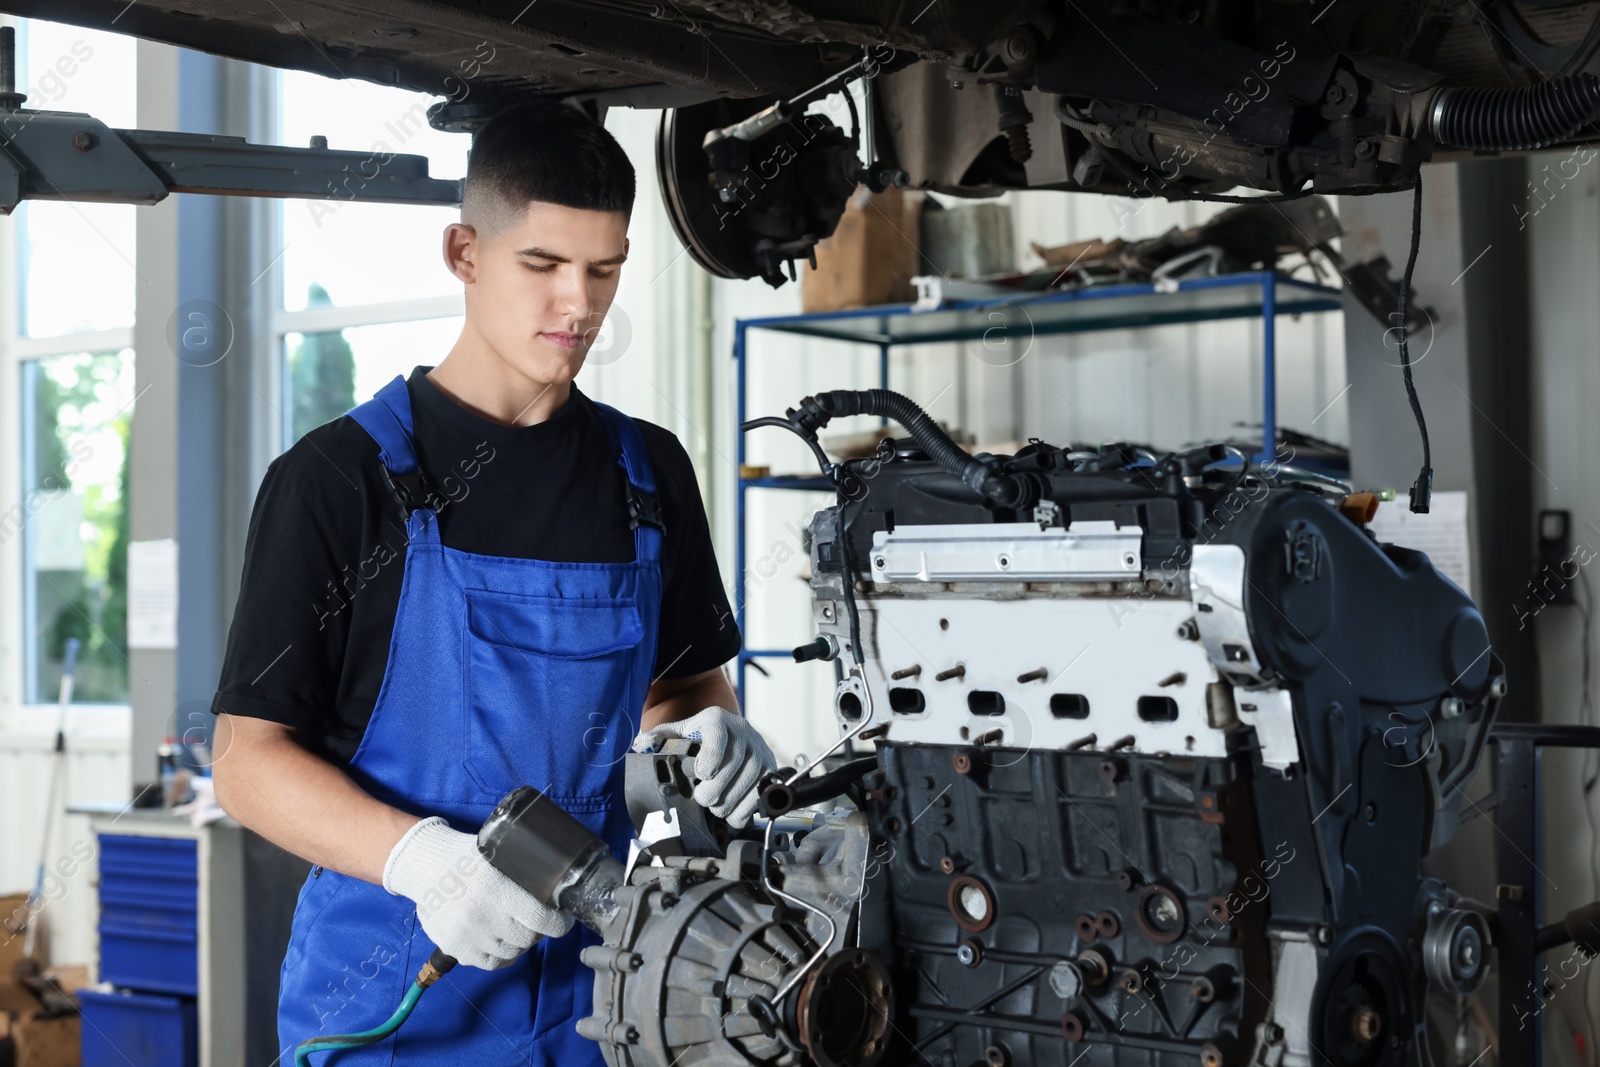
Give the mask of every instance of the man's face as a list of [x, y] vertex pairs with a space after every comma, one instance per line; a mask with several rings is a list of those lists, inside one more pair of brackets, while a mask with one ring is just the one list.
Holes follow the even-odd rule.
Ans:
[[616, 294], [621, 266], [627, 254], [627, 216], [621, 212], [586, 210], [533, 200], [515, 223], [498, 228], [486, 225], [453, 236], [446, 231], [445, 252], [453, 270], [466, 284], [466, 309], [469, 322], [510, 367], [540, 384], [561, 384], [571, 381], [581, 368]]

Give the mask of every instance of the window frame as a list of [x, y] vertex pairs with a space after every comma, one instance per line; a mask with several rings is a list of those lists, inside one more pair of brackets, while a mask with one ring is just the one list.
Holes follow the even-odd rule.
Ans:
[[[25, 465], [31, 460], [31, 447], [26, 437], [33, 423], [23, 412], [23, 374], [28, 363], [59, 356], [130, 349], [136, 354], [133, 323], [114, 328], [40, 337], [25, 336], [21, 252], [28, 233], [23, 219], [12, 213], [0, 227], [0, 277], [6, 280], [0, 287], [0, 512], [20, 503], [25, 506]], [[131, 727], [131, 704], [72, 703], [58, 722], [58, 701], [26, 702], [26, 680], [30, 670], [27, 625], [28, 602], [33, 594], [25, 570], [28, 564], [27, 536], [13, 536], [0, 543], [0, 734], [9, 737], [51, 736], [59, 729], [74, 737], [128, 738]], [[17, 47], [26, 48], [26, 21], [6, 16], [0, 22], [19, 27]], [[141, 249], [135, 244], [135, 265]]]

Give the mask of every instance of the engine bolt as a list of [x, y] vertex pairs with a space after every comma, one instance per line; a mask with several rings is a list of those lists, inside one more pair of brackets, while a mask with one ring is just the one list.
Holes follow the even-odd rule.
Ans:
[[1224, 1061], [1220, 1049], [1213, 1044], [1207, 1043], [1201, 1048], [1200, 1059], [1202, 1067], [1222, 1067]]
[[1077, 962], [1084, 975], [1085, 983], [1092, 987], [1097, 986], [1105, 982], [1110, 974], [1110, 963], [1106, 956], [1100, 951], [1096, 949], [1086, 949], [1077, 958]]
[[1202, 976], [1197, 978], [1190, 984], [1189, 995], [1194, 1001], [1204, 1004], [1209, 1003], [1215, 998], [1215, 989], [1213, 983], [1207, 978]]
[[974, 939], [969, 939], [957, 945], [956, 954], [957, 961], [968, 967], [976, 967], [982, 962], [982, 945]]
[[999, 1045], [991, 1045], [985, 1051], [985, 1060], [989, 1067], [1005, 1067], [1008, 1061], [1005, 1050]]
[[1054, 993], [1065, 1001], [1071, 1002], [1081, 993], [1084, 983], [1083, 976], [1078, 966], [1069, 960], [1060, 960], [1054, 964], [1047, 979]]
[[963, 664], [959, 664], [954, 667], [938, 673], [934, 676], [936, 681], [942, 681], [963, 678], [965, 673], [965, 668]]

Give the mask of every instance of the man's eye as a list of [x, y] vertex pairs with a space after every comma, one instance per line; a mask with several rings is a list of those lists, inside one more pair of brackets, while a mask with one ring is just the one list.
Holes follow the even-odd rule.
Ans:
[[590, 276], [597, 279], [605, 279], [609, 278], [614, 274], [614, 270], [590, 270]]
[[528, 269], [536, 273], [545, 274], [555, 271], [557, 264], [552, 263], [543, 265], [537, 265], [525, 262], [524, 265]]

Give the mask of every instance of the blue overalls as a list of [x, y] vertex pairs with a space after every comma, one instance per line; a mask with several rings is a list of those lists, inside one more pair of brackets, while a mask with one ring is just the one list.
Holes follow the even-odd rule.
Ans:
[[[436, 511], [411, 503], [402, 589], [380, 695], [347, 773], [368, 793], [411, 814], [444, 816], [456, 830], [474, 833], [501, 798], [519, 785], [534, 785], [606, 840], [621, 860], [633, 835], [622, 794], [624, 756], [635, 738], [655, 659], [662, 579], [659, 565], [662, 531], [654, 524], [654, 476], [639, 429], [629, 416], [596, 401], [626, 475], [615, 491], [626, 492], [635, 530], [635, 560], [625, 563], [568, 563], [473, 554], [442, 545]], [[492, 971], [459, 966], [430, 989], [396, 1035], [372, 1046], [327, 1054], [336, 1065], [445, 1063], [546, 1067], [601, 1067], [599, 1046], [576, 1035], [575, 1022], [591, 1012], [592, 976], [578, 955], [596, 936], [577, 924], [565, 937], [544, 939], [510, 966]], [[278, 1037], [287, 1063], [300, 1040], [374, 1028], [391, 1014], [435, 946], [418, 924], [414, 902], [365, 881], [315, 867], [300, 892], [281, 978]], [[419, 475], [407, 383], [399, 376], [350, 414], [378, 442], [382, 461], [404, 504]]]

